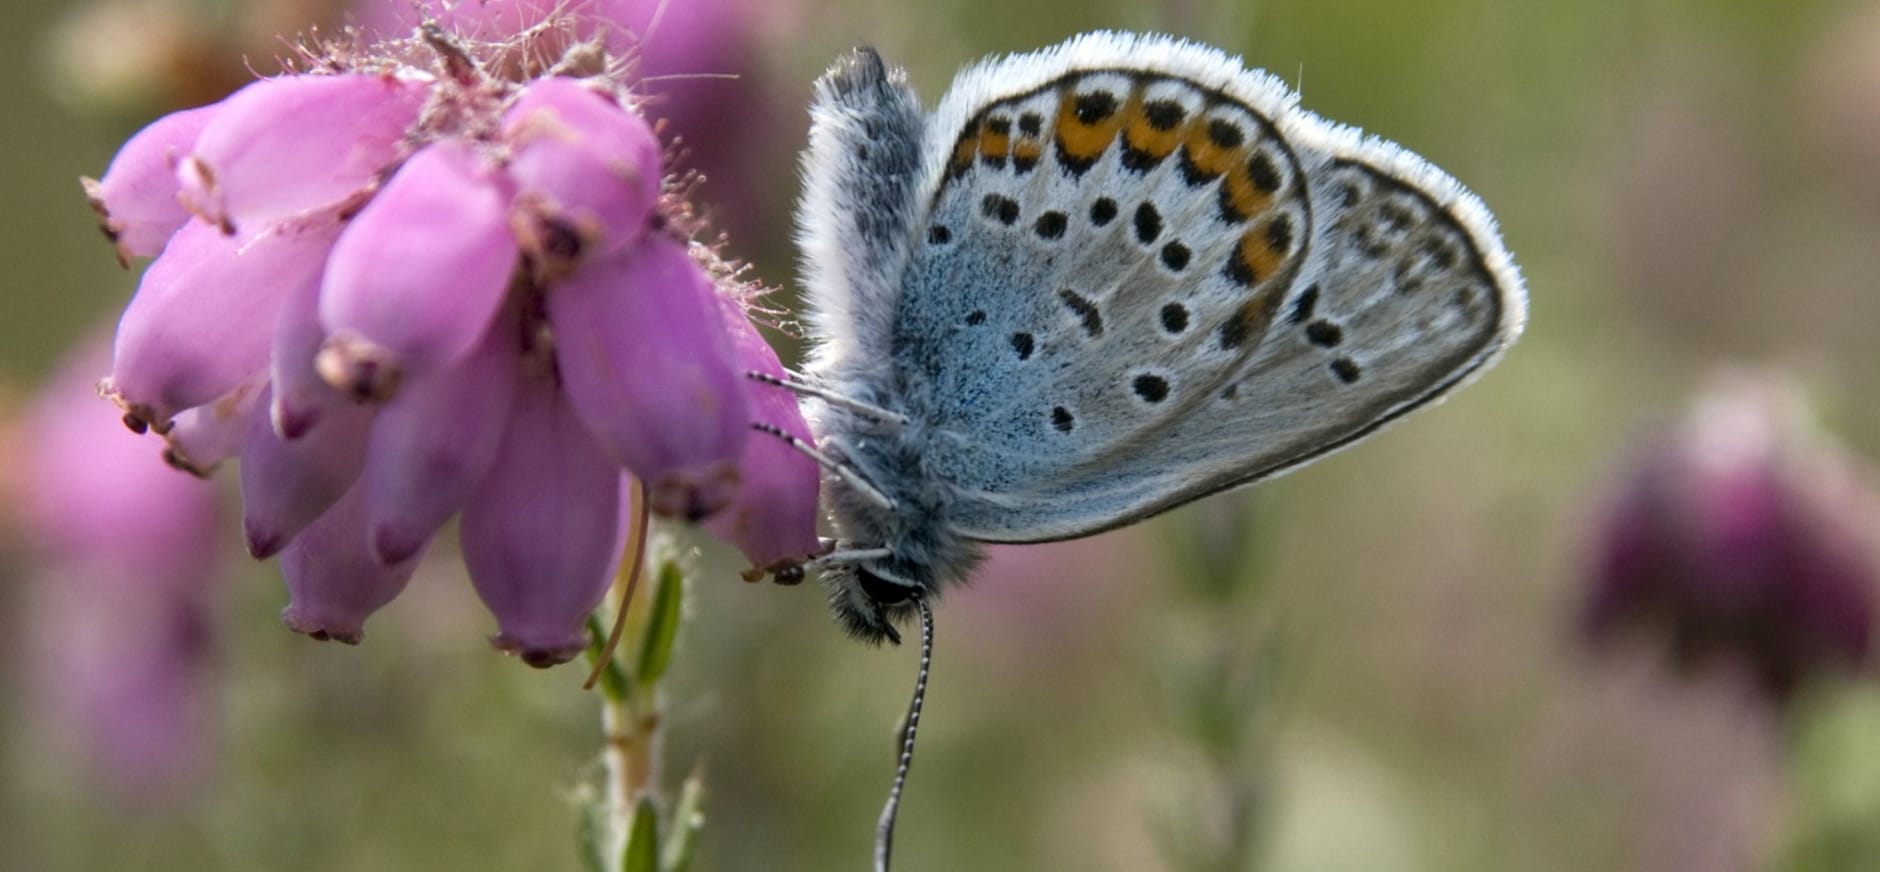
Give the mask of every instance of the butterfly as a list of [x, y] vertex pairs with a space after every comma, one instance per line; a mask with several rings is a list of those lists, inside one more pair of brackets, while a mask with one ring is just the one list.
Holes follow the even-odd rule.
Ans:
[[1296, 468], [1348, 445], [1457, 388], [1495, 362], [1523, 329], [1524, 286], [1485, 206], [1451, 177], [1401, 147], [1317, 117], [1280, 81], [1212, 48], [1164, 36], [1101, 32], [966, 68], [929, 115], [897, 69], [866, 48], [844, 55], [817, 83], [797, 221], [812, 347], [804, 375], [775, 381], [804, 395], [815, 444], [798, 446], [825, 466], [825, 500], [839, 539], [816, 561], [838, 622], [862, 640], [899, 642], [898, 623], [920, 616], [922, 661], [894, 785], [877, 834], [877, 869], [886, 869], [894, 816], [910, 759], [932, 646], [931, 600], [969, 576], [985, 543], [1031, 543], [1088, 536]]
[[930, 116], [899, 71], [866, 48], [847, 53], [817, 83], [797, 222], [813, 346], [798, 390], [825, 399], [807, 408], [839, 545], [817, 562], [839, 623], [866, 641], [899, 640], [895, 625], [973, 570], [983, 545], [1073, 539], [1126, 525], [1211, 494], [1271, 477], [1345, 447], [1458, 387], [1493, 363], [1521, 332], [1526, 307], [1522, 280], [1481, 201], [1436, 167], [1396, 145], [1305, 112], [1285, 84], [1215, 49], [1165, 36], [1094, 32], [1036, 52], [990, 60], [962, 71]]

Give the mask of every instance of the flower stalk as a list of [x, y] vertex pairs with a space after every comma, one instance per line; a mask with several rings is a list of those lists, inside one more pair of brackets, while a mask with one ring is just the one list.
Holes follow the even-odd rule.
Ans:
[[[601, 701], [602, 750], [600, 758], [601, 785], [587, 794], [582, 833], [583, 855], [591, 872], [681, 872], [690, 866], [703, 823], [703, 774], [695, 768], [672, 797], [663, 789], [661, 773], [665, 703], [660, 684], [670, 665], [683, 621], [687, 574], [660, 536], [657, 543], [647, 536], [645, 501], [636, 498], [633, 540], [619, 571], [621, 584], [587, 623], [589, 660], [595, 665], [595, 688]], [[656, 567], [646, 597], [635, 597], [641, 561]], [[611, 634], [601, 615], [633, 607]]]

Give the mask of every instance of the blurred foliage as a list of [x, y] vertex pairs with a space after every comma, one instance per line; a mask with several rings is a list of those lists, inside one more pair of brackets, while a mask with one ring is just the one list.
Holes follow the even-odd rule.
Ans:
[[[1502, 365], [1439, 409], [1260, 491], [1258, 605], [1217, 616], [1284, 637], [1284, 693], [1272, 724], [1265, 869], [1290, 870], [1880, 869], [1873, 782], [1880, 724], [1870, 692], [1777, 732], [1725, 695], [1678, 687], [1578, 649], [1571, 636], [1591, 503], [1641, 426], [1669, 419], [1718, 361], [1779, 364], [1808, 385], [1833, 430], [1868, 457], [1880, 452], [1880, 365], [1877, 225], [1880, 129], [1855, 120], [1835, 88], [1850, 77], [1880, 84], [1880, 54], [1846, 48], [1880, 21], [1874, 1], [1581, 3], [1574, 0], [1226, 0], [877, 3], [797, 0], [763, 33], [756, 87], [784, 121], [743, 141], [765, 189], [749, 193], [730, 247], [771, 284], [793, 285], [789, 216], [810, 82], [841, 49], [867, 42], [903, 65], [931, 105], [959, 64], [991, 52], [1031, 49], [1098, 26], [1166, 30], [1221, 46], [1301, 87], [1307, 108], [1397, 140], [1455, 174], [1493, 207], [1533, 293], [1531, 331]], [[249, 869], [578, 868], [575, 802], [602, 738], [579, 666], [539, 673], [490, 652], [479, 637], [492, 629], [457, 566], [436, 564], [372, 624], [364, 647], [313, 644], [278, 627], [283, 590], [272, 566], [256, 566], [221, 598], [221, 755], [193, 790], [152, 802], [112, 796], [60, 755], [59, 729], [20, 704], [0, 711], [0, 865], [23, 869]], [[921, 747], [897, 835], [897, 870], [1158, 869], [1157, 811], [1192, 801], [1215, 774], [1160, 689], [1165, 655], [1191, 640], [1171, 601], [1196, 596], [1194, 556], [1171, 558], [1157, 542], [1205, 539], [1226, 505], [1207, 501], [1129, 532], [994, 557], [982, 579], [943, 603]], [[687, 630], [665, 676], [667, 760], [704, 760], [713, 814], [692, 869], [816, 870], [864, 865], [916, 652], [857, 647], [833, 628], [818, 590], [739, 584], [732, 554], [703, 545]], [[113, 264], [75, 180], [101, 171], [118, 140], [161, 107], [78, 109], [49, 36], [72, 8], [56, 0], [14, 0], [0, 40], [4, 225], [3, 394], [21, 395], [64, 346], [122, 303], [136, 279]], [[0, 587], [7, 664], [57, 634], [27, 630], [13, 565]], [[30, 678], [13, 669], [2, 678], [6, 700], [26, 700]]]

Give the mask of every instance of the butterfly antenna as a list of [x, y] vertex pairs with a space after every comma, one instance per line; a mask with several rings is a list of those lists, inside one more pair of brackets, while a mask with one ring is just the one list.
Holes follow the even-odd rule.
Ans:
[[914, 751], [916, 736], [931, 664], [933, 643], [933, 621], [930, 607], [926, 599], [917, 595], [915, 600], [920, 616], [921, 638], [919, 666], [914, 689], [901, 739], [901, 748], [892, 785], [878, 824], [875, 851], [875, 872], [889, 872], [894, 826]]

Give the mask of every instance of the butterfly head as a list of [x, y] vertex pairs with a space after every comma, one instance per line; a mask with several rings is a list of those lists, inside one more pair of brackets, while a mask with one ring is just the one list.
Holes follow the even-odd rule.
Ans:
[[851, 636], [873, 644], [887, 642], [898, 645], [902, 639], [896, 625], [914, 617], [918, 611], [917, 601], [926, 594], [919, 584], [903, 580], [887, 570], [865, 565], [849, 565], [826, 571], [823, 580], [835, 618]]

